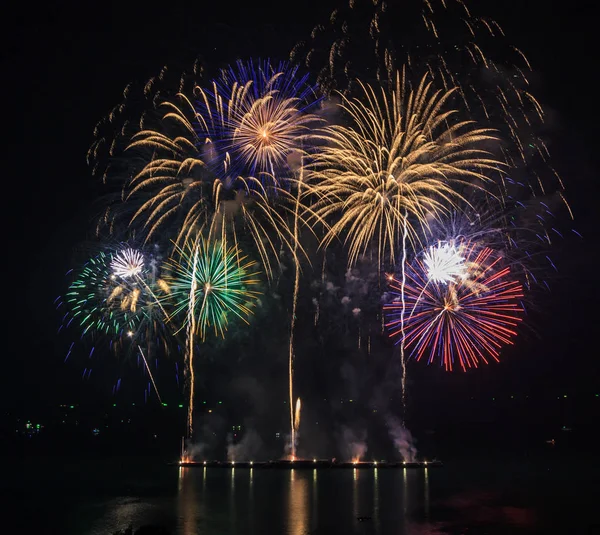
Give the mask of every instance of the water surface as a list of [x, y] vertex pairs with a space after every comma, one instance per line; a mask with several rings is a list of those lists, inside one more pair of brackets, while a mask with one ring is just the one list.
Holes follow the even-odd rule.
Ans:
[[22, 533], [77, 535], [109, 535], [130, 525], [135, 528], [150, 524], [164, 526], [172, 535], [275, 534], [378, 534], [421, 535], [570, 533], [577, 534], [600, 533], [600, 524], [595, 518], [595, 497], [598, 471], [593, 463], [559, 461], [476, 461], [446, 462], [442, 468], [418, 469], [311, 469], [181, 468], [153, 459], [112, 459], [99, 461], [49, 460], [36, 459], [15, 467], [10, 477], [3, 479], [3, 501], [7, 511], [15, 515]]

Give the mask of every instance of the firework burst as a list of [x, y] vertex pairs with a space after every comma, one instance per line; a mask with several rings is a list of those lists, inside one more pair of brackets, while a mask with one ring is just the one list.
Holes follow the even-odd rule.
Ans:
[[70, 325], [74, 320], [78, 323], [84, 334], [94, 334], [108, 336], [114, 343], [124, 336], [132, 338], [138, 343], [144, 343], [145, 339], [162, 338], [168, 353], [168, 336], [164, 329], [166, 312], [160, 302], [170, 291], [166, 282], [156, 274], [158, 269], [156, 258], [152, 257], [148, 263], [148, 269], [144, 268], [144, 257], [143, 252], [126, 247], [110, 252], [102, 252], [88, 260], [78, 273], [65, 294], [64, 303], [68, 309], [63, 325]]
[[[526, 187], [520, 189], [521, 201], [552, 196], [573, 215], [564, 194], [564, 184], [552, 166], [547, 141], [546, 115], [542, 105], [535, 97], [535, 83], [531, 76], [532, 66], [525, 54], [515, 45], [497, 22], [484, 14], [480, 3], [463, 0], [422, 0], [394, 3], [365, 0], [353, 0], [346, 6], [339, 6], [332, 11], [328, 20], [316, 25], [308, 38], [297, 43], [290, 56], [293, 61], [303, 61], [306, 66], [318, 72], [317, 82], [328, 95], [337, 90], [349, 95], [357, 79], [374, 79], [385, 85], [393, 85], [395, 68], [403, 64], [415, 77], [427, 72], [445, 92], [454, 88], [462, 106], [479, 125], [493, 129], [500, 140], [498, 157], [502, 159], [515, 181], [503, 180], [500, 194], [509, 199], [514, 181]], [[397, 20], [405, 21], [402, 33], [397, 30]]]
[[214, 330], [214, 335], [224, 337], [231, 318], [236, 318], [246, 323], [259, 294], [256, 290], [258, 283], [256, 264], [240, 254], [236, 245], [228, 246], [225, 242], [208, 241], [198, 236], [194, 241], [189, 241], [182, 247], [176, 246], [177, 258], [172, 258], [169, 264], [170, 274], [168, 279], [171, 292], [167, 301], [175, 306], [170, 319], [180, 316], [182, 328], [186, 328], [187, 338], [186, 361], [189, 377], [188, 432], [190, 438], [193, 434], [193, 419], [195, 384], [195, 375], [194, 360], [195, 355], [194, 338], [199, 335], [203, 341], [210, 329]]
[[[123, 187], [124, 211], [130, 213], [130, 227], [143, 235], [147, 242], [166, 235], [180, 245], [206, 228], [211, 239], [237, 241], [237, 237], [245, 234], [251, 237], [268, 277], [272, 274], [273, 262], [282, 246], [291, 252], [294, 241], [289, 220], [294, 214], [295, 196], [289, 191], [297, 183], [302, 169], [309, 127], [318, 123], [320, 119], [309, 110], [319, 100], [313, 89], [294, 67], [251, 61], [226, 70], [206, 87], [195, 85], [190, 91], [183, 88], [171, 98], [157, 100], [158, 120], [145, 119], [138, 130], [131, 135], [124, 155], [129, 162], [129, 176]], [[113, 220], [107, 215], [107, 224]]]
[[[527, 204], [518, 200], [519, 195], [504, 197], [497, 191], [503, 186], [496, 183], [496, 194], [470, 196], [466, 205], [455, 210], [438, 220], [431, 220], [427, 232], [420, 237], [420, 241], [424, 243], [435, 241], [423, 254], [423, 262], [427, 266], [429, 262], [432, 268], [450, 268], [453, 262], [457, 263], [456, 268], [460, 269], [461, 248], [467, 243], [477, 243], [479, 247], [486, 246], [502, 255], [505, 261], [510, 267], [512, 276], [522, 281], [528, 292], [537, 287], [547, 289], [549, 280], [557, 269], [550, 256], [556, 240], [562, 239], [555, 213], [550, 210], [552, 203], [533, 198]], [[463, 267], [468, 273], [468, 267], [463, 263]], [[444, 261], [450, 263], [444, 266]]]
[[179, 316], [184, 318], [179, 324], [187, 327], [193, 320], [194, 334], [205, 340], [208, 331], [213, 330], [215, 335], [224, 337], [231, 318], [234, 317], [248, 324], [248, 318], [259, 294], [257, 289], [259, 282], [256, 263], [242, 256], [237, 246], [217, 241], [210, 242], [202, 238], [188, 242], [182, 247], [176, 247], [176, 254], [167, 264], [169, 273], [166, 280], [171, 292], [165, 303], [173, 304], [173, 311], [170, 315], [171, 320]]
[[114, 275], [124, 279], [137, 276], [142, 273], [144, 266], [144, 261], [142, 253], [130, 248], [126, 248], [116, 254], [111, 263], [111, 268]]
[[326, 247], [335, 239], [343, 236], [349, 247], [349, 264], [353, 265], [372, 243], [377, 251], [380, 263], [388, 260], [395, 265], [400, 236], [413, 242], [420, 231], [427, 227], [430, 218], [439, 218], [464, 199], [460, 192], [461, 187], [470, 186], [483, 187], [490, 179], [490, 174], [498, 172], [502, 166], [484, 146], [496, 139], [490, 130], [477, 128], [472, 121], [453, 121], [457, 111], [448, 106], [453, 91], [435, 90], [428, 77], [424, 76], [416, 88], [412, 89], [401, 74], [397, 73], [395, 88], [391, 93], [365, 84], [361, 85], [364, 100], [343, 97], [342, 108], [350, 117], [351, 126], [332, 125], [324, 129], [325, 146], [314, 155], [310, 191], [317, 199], [311, 210], [312, 217], [325, 222], [337, 217], [327, 228], [323, 243]]
[[319, 100], [315, 87], [308, 84], [308, 75], [300, 76], [298, 67], [282, 63], [275, 65], [268, 61], [246, 62], [238, 61], [235, 66], [222, 71], [221, 76], [212, 82], [210, 89], [197, 88], [198, 95], [194, 109], [196, 120], [196, 134], [203, 143], [205, 157], [217, 176], [252, 176], [260, 178], [263, 182], [285, 186], [285, 182], [292, 174], [294, 156], [303, 152], [303, 143], [310, 134], [310, 129], [320, 121], [312, 112]]
[[[513, 343], [523, 310], [520, 301], [523, 295], [521, 284], [511, 278], [510, 267], [504, 266], [502, 257], [492, 249], [468, 242], [459, 245], [460, 256], [464, 258], [467, 274], [445, 282], [438, 282], [428, 277], [428, 268], [420, 258], [407, 266], [404, 290], [404, 308], [400, 301], [400, 295], [390, 304], [383, 306], [389, 332], [399, 343], [403, 341], [410, 355], [418, 361], [425, 357], [429, 364], [437, 359], [450, 372], [457, 364], [464, 370], [498, 359], [502, 346]], [[389, 286], [398, 293], [401, 289], [401, 282], [393, 278]], [[408, 314], [403, 317], [403, 308]]]
[[92, 340], [90, 358], [98, 344], [106, 345], [122, 356], [133, 354], [137, 348], [159, 398], [157, 387], [149, 365], [150, 356], [156, 358], [160, 349], [165, 354], [170, 354], [174, 334], [166, 326], [166, 313], [159, 300], [169, 293], [169, 289], [165, 281], [157, 276], [157, 258], [153, 255], [146, 256], [141, 252], [125, 245], [110, 251], [104, 251], [89, 259], [83, 267], [75, 271], [75, 278], [56, 308], [66, 310], [60, 330], [66, 329], [75, 323], [81, 331], [81, 338]]
[[76, 278], [70, 285], [65, 295], [65, 303], [69, 310], [65, 318], [68, 326], [73, 321], [78, 322], [84, 335], [95, 332], [117, 338], [136, 328], [141, 316], [141, 309], [139, 301], [141, 291], [135, 285], [131, 286], [121, 283], [112, 272], [112, 264], [116, 255], [103, 252], [89, 260], [83, 267]]
[[465, 260], [459, 247], [452, 243], [439, 242], [436, 246], [430, 246], [423, 256], [423, 261], [426, 269], [428, 280], [437, 283], [447, 284], [466, 277], [466, 271]]

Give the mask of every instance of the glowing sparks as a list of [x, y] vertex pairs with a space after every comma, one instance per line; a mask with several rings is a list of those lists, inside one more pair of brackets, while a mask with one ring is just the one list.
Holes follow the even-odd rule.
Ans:
[[[304, 250], [300, 227], [307, 224], [324, 250], [339, 240], [345, 246], [348, 268], [365, 259], [380, 272], [389, 268], [388, 282], [399, 294], [378, 318], [400, 345], [403, 403], [406, 395], [406, 358], [437, 360], [449, 371], [457, 364], [466, 369], [499, 357], [502, 346], [513, 343], [522, 314], [520, 278], [529, 287], [530, 271], [519, 272], [511, 248], [522, 248], [524, 229], [534, 234], [545, 249], [560, 231], [546, 223], [555, 217], [548, 206], [531, 208], [536, 195], [559, 197], [573, 216], [561, 187], [553, 188], [538, 173], [539, 158], [547, 165], [550, 153], [536, 132], [545, 119], [542, 107], [526, 89], [531, 65], [519, 49], [513, 65], [497, 65], [488, 55], [481, 31], [488, 37], [505, 36], [495, 21], [471, 14], [462, 0], [458, 0], [461, 31], [448, 32], [444, 19], [455, 19], [450, 0], [418, 2], [419, 24], [427, 33], [426, 47], [417, 40], [417, 25], [409, 17], [409, 7], [373, 0], [373, 7], [357, 9], [351, 0], [348, 9], [338, 8], [329, 20], [335, 41], [326, 47], [327, 65], [314, 71], [320, 94], [294, 64], [250, 60], [236, 63], [208, 81], [186, 72], [178, 85], [158, 89], [167, 69], [145, 84], [141, 116], [122, 126], [112, 140], [97, 134], [89, 155], [97, 175], [99, 155], [109, 154], [103, 181], [116, 169], [120, 207], [108, 206], [100, 223], [115, 233], [142, 240], [145, 253], [129, 247], [91, 259], [68, 290], [66, 323], [79, 322], [84, 334], [100, 333], [137, 347], [154, 384], [149, 365], [155, 361], [142, 340], [150, 340], [163, 322], [186, 334], [186, 361], [189, 384], [188, 430], [191, 437], [195, 387], [194, 359], [199, 347], [194, 337], [204, 340], [212, 333], [223, 338], [233, 321], [247, 322], [258, 300], [258, 264], [242, 255], [240, 248], [261, 263], [261, 270], [272, 283], [293, 263], [293, 297], [286, 309], [291, 312], [288, 351], [289, 414], [293, 461], [295, 457], [302, 401], [293, 394], [294, 346], [301, 278], [300, 257], [310, 258]], [[469, 230], [438, 235], [434, 229], [453, 214], [465, 215], [474, 205], [481, 200], [496, 217], [493, 240]], [[175, 243], [166, 278], [158, 278], [146, 244]], [[412, 38], [395, 47], [387, 29], [397, 32], [395, 10], [404, 10]], [[326, 28], [319, 24], [311, 36], [306, 66], [313, 64]], [[371, 351], [371, 329], [365, 331], [368, 309], [357, 338]], [[528, 218], [507, 217], [509, 206], [527, 206]], [[327, 324], [316, 300], [314, 327]], [[356, 36], [353, 20], [368, 28], [368, 35]], [[123, 110], [115, 106], [106, 123], [110, 126]], [[355, 53], [371, 42], [376, 55]], [[414, 68], [427, 75], [413, 80]], [[396, 59], [407, 66], [396, 72]], [[536, 252], [524, 246], [528, 259]], [[123, 96], [133, 102], [129, 87]], [[321, 102], [321, 94], [335, 97]], [[291, 282], [291, 270], [282, 279]], [[361, 75], [374, 82], [361, 83]]]
[[174, 307], [169, 320], [181, 315], [181, 322], [187, 332], [186, 364], [189, 375], [188, 436], [192, 437], [195, 389], [194, 344], [194, 337], [199, 336], [204, 341], [208, 330], [214, 330], [214, 334], [223, 337], [232, 318], [238, 318], [246, 324], [260, 292], [256, 290], [258, 282], [255, 262], [247, 260], [234, 245], [228, 247], [225, 243], [216, 241], [210, 242], [199, 236], [195, 240], [189, 241], [182, 247], [176, 247], [176, 258], [172, 258], [168, 264], [170, 271], [168, 279], [171, 291], [166, 301]]
[[69, 323], [74, 320], [79, 322], [84, 334], [98, 332], [113, 338], [117, 338], [126, 333], [135, 331], [142, 318], [142, 311], [139, 305], [139, 288], [135, 285], [122, 282], [113, 277], [111, 265], [116, 255], [109, 253], [101, 253], [89, 260], [79, 272], [75, 280], [71, 283], [65, 296], [65, 301], [69, 309], [68, 318]]
[[143, 351], [141, 347], [138, 344], [138, 349], [146, 367], [146, 369], [150, 377], [156, 393], [160, 403], [162, 404], [162, 400], [159, 393], [155, 380], [147, 361]]
[[[502, 258], [491, 249], [471, 243], [464, 246], [463, 252], [469, 272], [465, 278], [446, 283], [432, 283], [428, 278], [426, 266], [418, 259], [407, 267], [406, 273], [407, 281], [405, 288], [406, 310], [411, 310], [409, 317], [402, 323], [401, 318], [401, 303], [396, 301], [384, 307], [390, 336], [400, 338], [416, 360], [426, 357], [429, 364], [438, 358], [446, 370], [452, 370], [456, 363], [464, 370], [487, 362], [491, 359], [498, 361], [501, 346], [512, 343], [523, 311], [520, 301], [523, 295], [521, 283], [510, 279], [510, 267], [502, 267]], [[391, 284], [392, 289], [400, 291], [400, 282], [394, 279]]]
[[252, 238], [266, 274], [271, 277], [273, 259], [277, 259], [281, 246], [291, 251], [294, 241], [287, 216], [293, 212], [294, 197], [290, 192], [300, 170], [310, 127], [321, 121], [310, 109], [318, 100], [313, 88], [297, 72], [295, 67], [250, 61], [225, 70], [206, 87], [195, 86], [192, 91], [178, 93], [174, 99], [163, 101], [159, 108], [165, 111], [157, 122], [150, 122], [132, 136], [126, 152], [131, 160], [140, 164], [134, 176], [124, 187], [126, 203], [134, 209], [129, 225], [139, 230], [147, 242], [166, 230], [178, 245], [208, 227], [211, 239], [223, 239], [224, 235], [235, 241], [238, 235], [247, 234]]
[[309, 128], [320, 121], [310, 110], [319, 101], [315, 89], [307, 83], [308, 77], [299, 75], [298, 69], [283, 62], [276, 66], [269, 61], [238, 61], [236, 65], [222, 71], [221, 77], [212, 82], [210, 89], [199, 89], [201, 97], [196, 108], [199, 118], [198, 137], [210, 140], [212, 150], [211, 157], [207, 162], [209, 166], [218, 168], [217, 175], [228, 173], [232, 175], [255, 176], [262, 181], [275, 182], [281, 186], [291, 175], [290, 158], [294, 153], [302, 152], [302, 142], [310, 135]]
[[111, 263], [111, 268], [114, 275], [123, 278], [129, 278], [141, 274], [144, 266], [144, 260], [143, 255], [139, 251], [129, 248], [125, 248], [117, 253]]
[[465, 278], [466, 274], [466, 270], [465, 259], [462, 255], [459, 247], [453, 244], [440, 242], [436, 246], [432, 246], [425, 252], [423, 260], [426, 270], [428, 279], [433, 282], [447, 284]]
[[[467, 8], [464, 0], [451, 0], [395, 3], [374, 1], [371, 6], [351, 0], [346, 7], [336, 7], [329, 20], [316, 26], [309, 36], [294, 47], [290, 58], [304, 61], [319, 74], [317, 81], [326, 94], [334, 94], [336, 88], [347, 97], [353, 92], [362, 75], [374, 78], [383, 85], [392, 85], [396, 65], [405, 65], [407, 73], [427, 71], [431, 80], [446, 91], [454, 90], [453, 106], [463, 111], [481, 127], [491, 129], [501, 143], [484, 143], [503, 163], [503, 168], [509, 170], [515, 182], [502, 180], [502, 191], [494, 192], [504, 203], [513, 204], [517, 199], [529, 206], [553, 192], [563, 200], [565, 210], [571, 212], [564, 195], [564, 185], [559, 175], [552, 169], [550, 154], [542, 135], [547, 115], [531, 91], [529, 74], [532, 68], [524, 52], [513, 46], [497, 22]], [[409, 40], [397, 27], [397, 20], [402, 20], [411, 29]], [[512, 190], [515, 183], [523, 186], [518, 199]], [[372, 144], [373, 160], [377, 155], [377, 144]], [[342, 204], [348, 197], [342, 197], [338, 212], [346, 207]], [[543, 223], [542, 235], [552, 227]], [[372, 232], [373, 239], [378, 240], [377, 232]], [[347, 219], [350, 228], [352, 216]], [[430, 240], [426, 239], [417, 249]]]
[[300, 424], [301, 408], [301, 402], [300, 398], [297, 398], [295, 410], [294, 425], [294, 429], [297, 435], [299, 428]]
[[477, 128], [471, 121], [454, 121], [456, 111], [448, 106], [453, 91], [436, 90], [426, 75], [414, 90], [401, 74], [397, 73], [394, 87], [391, 92], [360, 83], [363, 100], [342, 96], [341, 108], [350, 116], [351, 126], [333, 125], [324, 128], [327, 143], [314, 155], [311, 192], [318, 198], [312, 209], [313, 217], [328, 223], [323, 245], [327, 247], [334, 239], [342, 237], [349, 247], [349, 263], [354, 264], [366, 251], [373, 242], [380, 261], [388, 260], [396, 264], [396, 253], [405, 223], [412, 243], [418, 231], [426, 228], [430, 219], [439, 217], [464, 198], [457, 188], [465, 186], [481, 187], [490, 180], [490, 174], [499, 170], [502, 164], [484, 148], [486, 143], [496, 139], [490, 130]]
[[[159, 300], [167, 286], [165, 282], [157, 277], [158, 268], [138, 271], [135, 275], [115, 274], [115, 270], [134, 271], [137, 263], [143, 256], [142, 252], [132, 255], [122, 253], [128, 248], [109, 252], [102, 252], [93, 257], [80, 269], [74, 270], [75, 276], [64, 297], [65, 312], [61, 328], [77, 324], [81, 331], [81, 339], [93, 345], [89, 357], [99, 344], [123, 356], [133, 356], [137, 353], [139, 366], [141, 358], [160, 401], [158, 389], [151, 367], [160, 354], [165, 355], [170, 353], [175, 338], [166, 325], [167, 316]], [[156, 257], [148, 254], [150, 266], [155, 265]], [[129, 263], [128, 267], [124, 266], [125, 261]], [[150, 394], [150, 385], [146, 394]], [[69, 355], [73, 347], [71, 343]]]
[[256, 263], [243, 256], [235, 245], [228, 246], [224, 243], [218, 241], [210, 242], [202, 238], [189, 242], [183, 247], [176, 247], [176, 256], [169, 261], [170, 274], [166, 278], [172, 291], [167, 302], [174, 303], [171, 318], [183, 314], [183, 324], [194, 324], [193, 332], [204, 340], [208, 330], [212, 329], [215, 335], [224, 336], [231, 318], [238, 318], [246, 324], [259, 294], [257, 290], [259, 282]]

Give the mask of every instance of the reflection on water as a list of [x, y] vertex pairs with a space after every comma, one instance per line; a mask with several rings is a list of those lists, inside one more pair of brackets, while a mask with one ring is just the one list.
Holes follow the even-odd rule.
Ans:
[[359, 516], [358, 509], [358, 470], [355, 468], [353, 468], [353, 473], [352, 496], [352, 510], [355, 516]]
[[[162, 525], [173, 535], [297, 535], [334, 534], [454, 535], [460, 533], [473, 533], [529, 535], [535, 533], [585, 533], [579, 528], [557, 530], [550, 515], [562, 515], [571, 522], [582, 522], [582, 515], [594, 508], [581, 506], [589, 492], [577, 494], [577, 513], [568, 512], [568, 496], [539, 498], [546, 492], [570, 488], [573, 493], [578, 491], [571, 485], [539, 484], [543, 471], [533, 472], [526, 491], [522, 479], [515, 483], [514, 472], [489, 467], [485, 479], [477, 469], [467, 474], [464, 470], [446, 468], [410, 469], [391, 469], [373, 466], [344, 469], [266, 469], [237, 466], [189, 468], [150, 465], [140, 469], [114, 471], [86, 469], [79, 472], [89, 477], [77, 490], [90, 489], [84, 497], [55, 492], [56, 500], [45, 497], [31, 500], [42, 517], [53, 511], [59, 528], [53, 531], [65, 535], [110, 535], [129, 526]], [[97, 481], [109, 481], [111, 486], [105, 494], [98, 491]], [[504, 473], [513, 475], [503, 483], [500, 478]], [[45, 531], [23, 529], [28, 533], [37, 534]], [[50, 495], [50, 482], [45, 493]]]
[[[180, 468], [177, 497], [178, 518], [174, 533], [186, 535], [196, 534], [240, 533], [305, 535], [316, 532], [373, 533], [387, 533], [386, 527], [393, 525], [395, 534], [414, 534], [414, 518], [426, 518], [429, 514], [429, 471], [364, 469], [340, 470], [259, 470], [233, 467], [229, 469], [217, 468], [208, 469]], [[422, 535], [430, 532], [419, 530]]]
[[290, 472], [290, 482], [288, 502], [288, 524], [290, 528], [289, 532], [293, 535], [303, 535], [309, 532], [308, 526], [310, 510], [309, 501], [309, 492], [308, 481], [305, 474], [300, 474], [297, 478], [296, 470], [292, 469]]
[[230, 471], [230, 488], [229, 515], [228, 515], [231, 527], [235, 527], [235, 522], [237, 509], [236, 504], [236, 491], [235, 493], [236, 485], [236, 470], [232, 467]]
[[254, 470], [255, 469], [251, 468], [249, 470], [248, 499], [248, 509], [249, 513], [248, 523], [253, 524], [254, 522], [254, 494], [253, 490]]
[[402, 499], [403, 511], [404, 517], [406, 517], [408, 508], [408, 484], [407, 469], [403, 468], [402, 472], [403, 484], [403, 501]]
[[324, 469], [267, 470], [255, 468], [181, 468], [146, 459], [108, 460], [28, 463], [18, 466], [18, 474], [0, 477], [4, 489], [2, 504], [8, 515], [5, 524], [11, 524], [11, 515], [19, 521], [19, 533], [75, 535], [110, 535], [131, 525], [136, 529], [144, 525], [164, 526], [170, 535], [227, 535], [334, 534], [455, 535], [461, 533], [496, 535], [508, 533], [512, 535], [599, 533], [595, 492], [600, 471], [598, 463], [588, 462], [585, 470], [574, 470], [571, 461], [551, 464], [546, 461], [471, 462], [421, 470], [362, 467], [348, 470]]
[[318, 470], [313, 468], [312, 479], [312, 500], [311, 513], [315, 518], [318, 517]]
[[379, 483], [378, 485], [379, 477], [379, 472], [376, 467], [373, 472], [373, 491], [374, 503], [373, 508], [375, 524], [375, 529], [377, 534], [381, 533], [380, 532], [380, 528], [379, 505]]
[[[183, 467], [179, 467], [178, 498], [178, 510], [180, 521], [180, 532], [184, 535], [195, 535], [197, 528], [197, 517], [201, 517], [203, 507], [196, 490], [198, 479], [190, 475], [192, 469]], [[202, 490], [204, 491], [204, 487], [206, 474], [203, 468]]]
[[428, 519], [429, 515], [430, 502], [429, 497], [429, 469], [425, 467], [424, 472], [424, 508], [425, 518]]

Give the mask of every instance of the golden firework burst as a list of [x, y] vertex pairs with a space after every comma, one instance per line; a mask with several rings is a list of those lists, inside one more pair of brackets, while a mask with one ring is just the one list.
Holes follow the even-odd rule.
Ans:
[[458, 111], [449, 106], [453, 91], [436, 89], [429, 75], [424, 76], [414, 89], [407, 81], [404, 72], [398, 72], [390, 90], [359, 82], [362, 99], [341, 95], [341, 108], [349, 118], [349, 125], [335, 124], [326, 127], [322, 136], [323, 146], [314, 156], [312, 169], [309, 174], [309, 193], [317, 198], [308, 215], [312, 220], [325, 223], [326, 229], [322, 244], [326, 248], [336, 237], [349, 245], [349, 264], [353, 266], [372, 244], [377, 250], [380, 264], [386, 259], [395, 265], [400, 239], [405, 229], [410, 241], [418, 240], [418, 231], [427, 228], [429, 222], [466, 201], [461, 192], [466, 187], [485, 188], [493, 173], [501, 172], [502, 164], [489, 147], [497, 141], [493, 130], [480, 128], [470, 120], [455, 120]]

